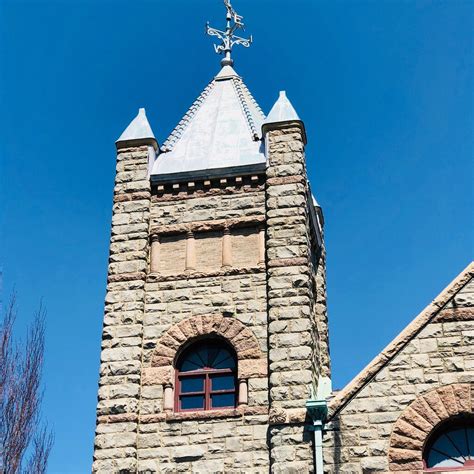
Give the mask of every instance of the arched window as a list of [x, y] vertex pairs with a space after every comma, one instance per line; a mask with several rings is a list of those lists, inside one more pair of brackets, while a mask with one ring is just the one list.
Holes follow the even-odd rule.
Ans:
[[426, 469], [432, 471], [461, 470], [467, 467], [474, 468], [474, 418], [469, 417], [459, 418], [448, 420], [432, 433], [427, 442], [424, 451], [423, 458]]
[[176, 370], [175, 411], [191, 411], [235, 408], [237, 403], [236, 386], [237, 363], [234, 352], [229, 346], [218, 340], [205, 340], [194, 343], [182, 353], [177, 362]]

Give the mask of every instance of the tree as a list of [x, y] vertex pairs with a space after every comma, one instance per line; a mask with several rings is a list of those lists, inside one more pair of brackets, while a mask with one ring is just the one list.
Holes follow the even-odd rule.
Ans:
[[21, 345], [15, 342], [13, 336], [13, 330], [16, 317], [16, 306], [15, 297], [12, 297], [10, 302], [6, 308], [0, 322], [0, 474], [16, 474], [22, 472], [34, 474], [45, 474], [49, 455], [53, 442], [53, 435], [41, 421], [40, 411], [43, 394], [41, 387], [41, 380], [44, 356], [45, 318], [45, 311], [41, 304], [35, 315], [33, 322], [28, 329], [25, 343]]

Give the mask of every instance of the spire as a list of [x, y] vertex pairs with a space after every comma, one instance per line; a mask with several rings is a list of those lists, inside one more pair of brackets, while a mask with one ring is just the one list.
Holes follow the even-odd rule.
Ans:
[[220, 174], [224, 168], [227, 175], [231, 169], [265, 169], [265, 156], [260, 136], [260, 131], [264, 115], [242, 79], [230, 65], [225, 65], [196, 99], [182, 119], [161, 146], [159, 155], [153, 166], [152, 179], [156, 181], [169, 179], [169, 175], [196, 177], [203, 173], [208, 176]]
[[137, 115], [130, 123], [116, 142], [117, 148], [140, 145], [141, 144], [152, 144], [156, 150], [157, 148], [157, 142], [153, 132], [146, 116], [145, 108], [140, 108]]
[[231, 54], [232, 48], [235, 44], [239, 44], [245, 47], [249, 47], [252, 42], [252, 35], [248, 39], [237, 36], [234, 34], [237, 29], [244, 29], [243, 17], [237, 14], [233, 8], [229, 0], [224, 0], [224, 4], [227, 10], [226, 19], [226, 27], [225, 31], [220, 30], [210, 27], [208, 21], [206, 25], [206, 33], [210, 36], [216, 36], [221, 40], [221, 44], [214, 46], [216, 54], [224, 54], [224, 57], [221, 61], [221, 66], [233, 66], [233, 60]]
[[267, 129], [274, 125], [278, 125], [287, 124], [291, 122], [296, 122], [302, 127], [304, 141], [306, 144], [306, 135], [304, 125], [293, 106], [286, 95], [286, 91], [280, 91], [278, 98], [262, 125], [262, 133], [265, 134]]

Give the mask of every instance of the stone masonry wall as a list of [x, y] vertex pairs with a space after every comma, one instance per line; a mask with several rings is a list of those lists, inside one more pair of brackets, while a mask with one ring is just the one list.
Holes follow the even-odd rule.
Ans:
[[148, 146], [120, 149], [117, 158], [107, 291], [105, 302], [105, 307], [97, 414], [98, 420], [96, 432], [93, 471], [98, 472], [117, 472], [121, 470], [136, 471], [136, 448], [137, 424], [128, 420], [126, 415], [120, 423], [107, 424], [103, 420], [110, 416], [122, 416], [137, 411], [140, 393], [142, 324], [145, 305], [145, 282], [149, 249], [148, 238], [151, 193], [149, 181], [147, 177], [148, 163]]
[[326, 252], [324, 242], [324, 232], [322, 229], [322, 247], [318, 249], [312, 248], [312, 252], [315, 252], [312, 271], [314, 284], [312, 290], [311, 302], [312, 302], [311, 308], [312, 324], [318, 329], [312, 333], [315, 340], [314, 344], [317, 349], [314, 355], [314, 364], [319, 367], [319, 375], [330, 378], [331, 374], [331, 370], [329, 344], [329, 338], [327, 304], [326, 261]]
[[[248, 379], [248, 405], [237, 410], [188, 413], [164, 413], [163, 380], [149, 381], [142, 386], [139, 406], [140, 420], [138, 427], [138, 470], [148, 472], [240, 472], [244, 470], [267, 473], [269, 460], [267, 442], [268, 416], [268, 388], [266, 372]], [[265, 264], [251, 265], [234, 259], [231, 267], [218, 269], [213, 253], [213, 266], [201, 264], [206, 258], [197, 261], [195, 270], [173, 275], [150, 274], [146, 284], [146, 290], [142, 353], [143, 370], [153, 370], [153, 361], [162, 351], [161, 337], [173, 326], [195, 317], [213, 318], [236, 319], [252, 332], [258, 342], [259, 349], [266, 359], [267, 348], [266, 277]], [[192, 192], [156, 193], [152, 199], [150, 230], [159, 233], [189, 225], [202, 224], [203, 228], [213, 229], [214, 222], [233, 221], [253, 216], [263, 221], [265, 213], [265, 198], [262, 181], [238, 185], [212, 186]], [[215, 252], [216, 246], [203, 245], [198, 248]]]
[[[377, 373], [368, 382], [335, 416], [328, 425], [324, 437], [324, 464], [326, 473], [348, 473], [402, 471], [413, 473], [422, 472], [421, 447], [430, 429], [420, 430], [424, 419], [444, 420], [456, 408], [456, 402], [452, 395], [444, 399], [438, 393], [465, 393], [465, 387], [474, 384], [474, 283], [472, 279], [446, 304], [433, 320], [408, 342], [404, 348]], [[427, 406], [425, 402], [416, 402], [421, 396], [434, 398]], [[421, 418], [412, 412], [405, 412], [412, 405], [422, 414]]]
[[305, 164], [303, 133], [300, 124], [296, 123], [268, 131], [266, 136], [268, 153], [267, 174], [267, 236], [269, 345], [270, 375], [271, 472], [311, 472], [313, 465], [312, 435], [308, 430], [305, 405], [315, 388], [320, 371], [318, 356], [318, 330], [314, 317], [314, 304], [315, 296], [313, 267], [310, 263], [312, 242], [310, 223], [309, 195]]
[[[320, 340], [327, 337], [323, 252], [314, 260], [314, 231], [311, 226], [309, 191], [304, 160], [304, 147], [301, 124], [268, 132], [269, 164], [266, 175], [182, 183], [168, 183], [149, 188], [147, 146], [124, 149], [118, 154], [109, 272], [104, 323], [97, 426], [93, 471], [97, 473], [172, 472], [311, 472], [313, 467], [312, 436], [306, 416], [305, 404], [317, 382], [319, 374], [328, 372], [327, 343]], [[239, 385], [246, 381], [248, 400], [235, 409], [177, 413], [169, 406], [170, 394], [174, 389], [174, 361], [187, 340], [207, 335], [224, 337], [237, 349]]]

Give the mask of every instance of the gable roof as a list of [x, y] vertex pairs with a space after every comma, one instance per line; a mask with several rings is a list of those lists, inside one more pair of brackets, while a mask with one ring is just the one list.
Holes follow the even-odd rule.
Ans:
[[408, 344], [422, 329], [434, 319], [439, 312], [474, 276], [474, 262], [471, 262], [422, 312], [378, 355], [350, 382], [330, 400], [328, 404], [329, 412], [328, 419], [332, 418], [347, 405], [358, 392], [364, 388], [366, 384]]
[[265, 157], [259, 132], [265, 116], [240, 77], [231, 66], [226, 65], [217, 74], [192, 105], [164, 143], [160, 153], [153, 166], [152, 175], [159, 176], [260, 164], [265, 164]]

